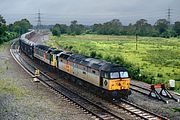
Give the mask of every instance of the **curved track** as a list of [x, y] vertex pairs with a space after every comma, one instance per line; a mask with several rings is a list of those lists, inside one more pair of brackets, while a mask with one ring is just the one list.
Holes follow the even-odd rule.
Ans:
[[[72, 91], [71, 91], [67, 88], [62, 85], [57, 83], [58, 82], [53, 81], [53, 79], [42, 72], [40, 72], [40, 76], [38, 77], [37, 77], [40, 81], [41, 82], [47, 86], [60, 94], [70, 101], [74, 103], [76, 105], [83, 109], [83, 111], [85, 111], [95, 116], [100, 119], [118, 119], [123, 120], [125, 119], [121, 117], [114, 114], [110, 111], [97, 104], [96, 104], [81, 96]], [[33, 77], [34, 76], [34, 72], [37, 68], [34, 66], [29, 64], [20, 57], [18, 53], [17, 46], [16, 42], [12, 44], [11, 49], [10, 51], [13, 57], [20, 65], [24, 69]]]
[[[78, 106], [85, 111], [100, 119], [127, 119], [128, 117], [128, 115], [127, 118], [124, 118], [118, 115], [105, 107], [102, 106], [94, 102], [89, 100], [86, 98], [79, 95], [62, 85], [55, 81], [54, 79], [42, 72], [40, 72], [40, 76], [38, 78], [41, 82], [55, 91], [59, 93], [71, 102]], [[120, 104], [118, 103], [110, 103], [115, 107], [124, 110], [127, 115], [129, 114], [129, 116], [134, 116], [135, 119], [142, 119], [153, 120], [162, 119], [166, 120], [167, 118], [155, 114], [149, 111], [143, 109], [135, 105], [124, 100], [122, 100]], [[11, 47], [11, 53], [14, 58], [32, 77], [34, 76], [34, 72], [37, 68], [23, 60], [23, 58], [19, 55], [18, 46], [16, 43], [17, 42], [14, 42]]]

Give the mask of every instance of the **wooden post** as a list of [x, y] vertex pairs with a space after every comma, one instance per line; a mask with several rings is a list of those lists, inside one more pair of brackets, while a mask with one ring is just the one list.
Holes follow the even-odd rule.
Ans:
[[137, 45], [138, 35], [136, 33], [136, 51], [137, 49]]

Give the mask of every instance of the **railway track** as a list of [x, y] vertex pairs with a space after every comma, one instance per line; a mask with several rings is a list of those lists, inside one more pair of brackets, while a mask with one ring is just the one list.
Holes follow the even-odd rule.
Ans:
[[[93, 101], [91, 101], [88, 99], [79, 95], [62, 85], [55, 81], [54, 79], [42, 72], [40, 72], [40, 76], [38, 78], [41, 82], [50, 88], [59, 93], [63, 96], [69, 101], [75, 105], [76, 105], [84, 111], [95, 116], [100, 119], [126, 119], [112, 112], [112, 110], [108, 109], [107, 108], [100, 105]], [[143, 109], [138, 106], [135, 105], [124, 100], [121, 100], [121, 103], [111, 103], [114, 107], [122, 110], [126, 112], [124, 113], [130, 116], [134, 116], [135, 119], [158, 120], [157, 119], [159, 120], [162, 119], [162, 120], [166, 120], [167, 118], [155, 114], [149, 111]], [[37, 69], [36, 67], [30, 64], [23, 60], [24, 59], [20, 57], [17, 50], [16, 51], [17, 44], [13, 43], [11, 47], [11, 53], [14, 57], [24, 69], [28, 72], [33, 76], [35, 69]]]
[[133, 114], [138, 117], [142, 119], [149, 120], [166, 120], [167, 118], [161, 116], [149, 111], [138, 106], [134, 104], [124, 100], [121, 100], [121, 104], [113, 103], [120, 108], [121, 108], [132, 114]]
[[[147, 88], [134, 84], [131, 83], [131, 88], [130, 89], [141, 94], [151, 97], [157, 99], [166, 103], [169, 103], [169, 101], [173, 102], [174, 101], [179, 102], [179, 99], [177, 98], [180, 98], [180, 95], [176, 93], [174, 93], [173, 92], [174, 95], [173, 95], [172, 94], [172, 93], [168, 92], [173, 96], [168, 96], [170, 97], [159, 95], [161, 94], [157, 93], [158, 97], [157, 98], [155, 94], [155, 96], [151, 96], [150, 93], [152, 90], [150, 90], [150, 85], [149, 88]], [[174, 96], [175, 95], [175, 96], [174, 98]]]
[[[60, 84], [56, 83], [58, 82], [53, 81], [53, 79], [42, 72], [40, 72], [40, 76], [38, 77], [37, 78], [44, 84], [50, 88], [57, 92], [63, 96], [68, 100], [66, 101], [70, 101], [72, 102], [77, 106], [82, 109], [83, 109], [84, 112], [87, 112], [100, 119], [116, 119], [123, 120], [125, 119], [121, 117], [117, 115], [116, 115], [109, 110], [108, 110], [97, 104], [92, 102], [85, 98], [79, 95], [65, 87]], [[29, 73], [33, 76], [34, 72], [37, 68], [36, 67], [25, 62], [21, 57], [17, 57], [17, 50], [15, 50], [15, 42], [11, 47], [12, 49], [10, 50], [12, 55], [21, 66]]]
[[138, 92], [144, 95], [149, 95], [150, 91], [150, 89], [146, 88], [133, 84], [132, 83], [130, 89], [136, 92]]

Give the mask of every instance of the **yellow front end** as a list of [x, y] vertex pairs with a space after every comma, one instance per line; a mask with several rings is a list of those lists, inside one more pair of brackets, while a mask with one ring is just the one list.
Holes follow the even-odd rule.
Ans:
[[108, 83], [108, 90], [128, 90], [130, 87], [130, 79], [115, 79], [113, 80], [109, 80]]
[[57, 56], [53, 55], [53, 59], [52, 60], [51, 65], [56, 67], [56, 57]]

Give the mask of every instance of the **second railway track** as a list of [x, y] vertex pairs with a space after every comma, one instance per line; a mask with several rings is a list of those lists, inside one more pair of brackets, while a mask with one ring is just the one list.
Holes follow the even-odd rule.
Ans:
[[[41, 82], [55, 91], [61, 94], [62, 95], [70, 101], [77, 105], [81, 108], [86, 112], [95, 116], [100, 119], [132, 119], [130, 118], [139, 119], [155, 120], [160, 119], [168, 119], [162, 116], [158, 115], [157, 115], [149, 111], [143, 109], [133, 104], [123, 100], [121, 103], [111, 103], [111, 105], [115, 108], [117, 108], [123, 111], [126, 117], [123, 117], [117, 114], [117, 112], [115, 112], [109, 108], [109, 110], [107, 107], [103, 107], [103, 106], [82, 96], [77, 94], [71, 90], [60, 84], [54, 80], [54, 79], [42, 72], [40, 72], [40, 76], [38, 78]], [[36, 68], [36, 67], [23, 60], [19, 54], [17, 50], [18, 45], [15, 43], [11, 45], [11, 53], [14, 57], [21, 65], [27, 71], [33, 75]]]

